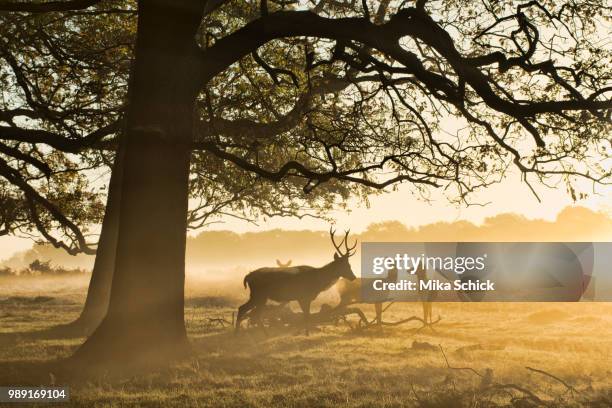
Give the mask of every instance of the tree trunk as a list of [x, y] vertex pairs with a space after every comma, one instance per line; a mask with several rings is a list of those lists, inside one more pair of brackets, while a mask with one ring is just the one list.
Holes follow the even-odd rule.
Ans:
[[122, 366], [165, 363], [170, 359], [187, 355], [189, 349], [184, 322], [184, 276], [190, 152], [193, 138], [194, 104], [198, 92], [200, 53], [195, 41], [195, 35], [201, 20], [204, 2], [188, 0], [140, 0], [139, 17], [135, 57], [131, 81], [125, 145], [125, 159], [121, 193], [117, 250], [108, 311], [102, 323], [74, 355], [73, 361], [96, 365], [118, 363]]
[[120, 147], [116, 155], [109, 184], [107, 202], [91, 278], [84, 307], [79, 317], [73, 322], [66, 325], [66, 329], [79, 334], [89, 335], [100, 323], [106, 314], [110, 298], [111, 286], [116, 257], [119, 223], [119, 209], [121, 198], [121, 186], [124, 158], [124, 148]]

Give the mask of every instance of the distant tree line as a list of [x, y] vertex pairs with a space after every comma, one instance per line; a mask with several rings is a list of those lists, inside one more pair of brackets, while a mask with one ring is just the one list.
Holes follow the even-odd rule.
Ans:
[[60, 266], [55, 266], [51, 264], [51, 261], [43, 261], [36, 259], [28, 265], [28, 267], [20, 269], [15, 269], [8, 267], [4, 267], [0, 268], [0, 277], [14, 277], [37, 276], [76, 276], [88, 274], [87, 270], [80, 268], [67, 268]]

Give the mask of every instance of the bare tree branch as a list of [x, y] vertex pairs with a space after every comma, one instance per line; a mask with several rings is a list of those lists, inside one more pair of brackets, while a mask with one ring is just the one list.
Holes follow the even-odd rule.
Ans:
[[26, 129], [15, 127], [0, 126], [0, 140], [10, 140], [35, 144], [45, 144], [62, 151], [66, 152], [75, 153], [93, 146], [105, 137], [113, 134], [119, 131], [122, 125], [120, 121], [116, 121], [93, 132], [80, 138], [68, 138], [55, 133], [44, 130], [32, 129]]
[[[59, 208], [37, 192], [36, 190], [20, 177], [18, 173], [7, 164], [4, 160], [0, 158], [0, 175], [23, 192], [25, 197], [28, 202], [32, 217], [37, 228], [45, 238], [55, 246], [63, 248], [70, 254], [75, 254], [79, 252], [83, 252], [87, 254], [95, 254], [95, 250], [88, 245], [83, 235], [78, 226], [68, 219]], [[70, 230], [74, 236], [77, 244], [76, 248], [67, 245], [59, 240], [52, 237], [42, 223], [38, 215], [36, 208], [36, 204], [40, 205], [44, 208], [63, 226]]]
[[78, 10], [83, 10], [101, 2], [103, 0], [69, 0], [65, 1], [31, 2], [5, 1], [0, 1], [0, 11], [26, 12], [37, 13], [56, 12]]

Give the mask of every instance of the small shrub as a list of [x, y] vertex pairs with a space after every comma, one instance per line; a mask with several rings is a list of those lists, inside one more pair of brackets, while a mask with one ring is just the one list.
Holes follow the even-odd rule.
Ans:
[[7, 267], [2, 267], [4, 268], [0, 268], [0, 277], [7, 277], [14, 276], [15, 274], [13, 270], [11, 268]]

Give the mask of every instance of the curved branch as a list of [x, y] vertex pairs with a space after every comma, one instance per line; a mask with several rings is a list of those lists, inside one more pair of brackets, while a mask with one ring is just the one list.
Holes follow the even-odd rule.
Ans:
[[101, 2], [103, 0], [69, 0], [67, 1], [32, 2], [1, 1], [0, 4], [0, 11], [27, 12], [36, 13], [57, 12], [77, 10], [82, 10], [88, 8]]
[[[439, 187], [438, 184], [428, 179], [429, 177], [417, 178], [407, 175], [399, 175], [380, 182], [375, 181], [365, 178], [353, 176], [354, 174], [363, 173], [376, 169], [382, 169], [386, 163], [393, 160], [396, 156], [386, 156], [380, 163], [355, 169], [340, 171], [333, 169], [332, 171], [320, 172], [310, 169], [301, 163], [293, 160], [286, 162], [278, 171], [271, 171], [252, 163], [245, 159], [228, 152], [218, 147], [215, 143], [209, 142], [198, 142], [193, 145], [193, 148], [205, 150], [224, 160], [227, 160], [242, 169], [256, 174], [266, 179], [278, 182], [289, 176], [293, 176], [304, 177], [310, 181], [303, 190], [307, 193], [320, 184], [334, 179], [341, 180], [363, 185], [370, 188], [381, 189], [403, 181], [408, 181], [415, 184], [425, 184], [434, 187]], [[314, 186], [310, 184], [314, 182]]]
[[45, 144], [61, 151], [71, 153], [76, 153], [85, 149], [93, 146], [107, 136], [119, 131], [121, 127], [121, 121], [116, 121], [108, 125], [98, 129], [83, 137], [78, 139], [74, 138], [68, 138], [55, 133], [44, 130], [34, 129], [25, 129], [16, 127], [0, 126], [0, 140], [8, 140], [38, 144]]
[[[88, 245], [83, 235], [78, 226], [68, 219], [57, 206], [42, 196], [31, 186], [16, 173], [4, 160], [0, 158], [0, 175], [23, 192], [28, 204], [34, 222], [37, 228], [45, 238], [55, 246], [63, 248], [69, 253], [74, 255], [80, 252], [88, 254], [95, 254], [95, 250]], [[35, 202], [44, 208], [63, 226], [67, 228], [74, 234], [78, 247], [76, 248], [71, 247], [52, 237], [48, 232], [40, 220], [36, 211]]]
[[411, 8], [398, 11], [386, 24], [376, 25], [362, 18], [331, 18], [323, 17], [309, 11], [282, 11], [263, 16], [217, 42], [212, 46], [202, 52], [203, 63], [202, 74], [204, 84], [234, 62], [254, 51], [269, 41], [279, 38], [297, 36], [307, 36], [332, 39], [339, 41], [356, 41], [380, 51], [400, 63], [420, 81], [432, 90], [440, 92], [447, 98], [461, 98], [460, 87], [442, 75], [427, 70], [417, 56], [401, 47], [399, 41], [402, 37], [409, 36], [419, 39], [436, 50], [448, 61], [459, 77], [473, 88], [487, 105], [493, 109], [524, 121], [523, 123], [530, 132], [534, 133], [525, 119], [534, 115], [544, 113], [559, 113], [570, 110], [585, 110], [594, 111], [612, 108], [612, 100], [594, 100], [589, 98], [519, 103], [502, 98], [494, 92], [485, 74], [479, 70], [473, 59], [463, 57], [456, 48], [450, 35], [433, 21], [423, 10]]
[[27, 163], [35, 167], [47, 177], [49, 177], [52, 171], [48, 164], [36, 158], [22, 152], [17, 148], [11, 147], [4, 144], [0, 142], [0, 153], [2, 153]]

